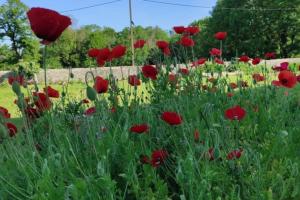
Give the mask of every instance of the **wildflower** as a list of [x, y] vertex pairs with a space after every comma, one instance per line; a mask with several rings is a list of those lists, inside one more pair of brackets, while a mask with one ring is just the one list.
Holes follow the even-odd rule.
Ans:
[[235, 106], [231, 108], [230, 108], [225, 111], [225, 116], [227, 119], [234, 120], [241, 120], [245, 117], [246, 113], [246, 111], [242, 108], [239, 106]]
[[145, 124], [139, 124], [133, 125], [130, 129], [131, 132], [138, 133], [138, 134], [147, 132], [149, 130], [149, 126], [148, 125], [144, 123]]
[[185, 32], [185, 27], [183, 26], [174, 26], [173, 29], [177, 34], [181, 34]]
[[126, 51], [126, 47], [122, 45], [118, 45], [114, 47], [111, 51], [111, 58], [115, 58], [116, 59], [121, 57], [125, 55]]
[[222, 55], [222, 51], [216, 48], [212, 48], [210, 52], [211, 56], [221, 56]]
[[9, 136], [12, 137], [16, 135], [18, 131], [16, 126], [12, 123], [9, 122], [5, 124], [9, 132]]
[[278, 78], [282, 86], [289, 88], [293, 88], [297, 83], [297, 78], [295, 74], [293, 72], [289, 71], [285, 70], [287, 71], [281, 71], [278, 76]]
[[108, 90], [109, 81], [99, 76], [96, 76], [95, 78], [94, 89], [95, 89], [97, 93], [106, 93]]
[[254, 65], [258, 65], [261, 61], [261, 59], [259, 58], [254, 58], [252, 61], [253, 66]]
[[157, 167], [161, 165], [166, 160], [168, 156], [168, 152], [165, 150], [156, 150], [152, 152], [151, 159], [151, 164], [153, 167]]
[[141, 82], [138, 78], [137, 75], [130, 75], [128, 78], [128, 83], [133, 86], [138, 86], [142, 83]]
[[144, 77], [149, 78], [153, 80], [156, 80], [157, 78], [157, 76], [158, 72], [156, 68], [150, 65], [146, 65], [142, 67], [142, 72], [144, 76]]
[[227, 36], [227, 32], [218, 32], [213, 36], [218, 40], [225, 40]]
[[138, 40], [134, 43], [134, 47], [135, 49], [139, 48], [143, 48], [146, 43], [146, 41], [142, 39], [139, 40]]
[[178, 125], [182, 123], [182, 118], [178, 113], [174, 112], [170, 112], [166, 111], [167, 112], [163, 112], [161, 116], [162, 121], [163, 120], [170, 125]]
[[247, 55], [242, 55], [241, 57], [240, 55], [239, 61], [241, 62], [248, 63], [250, 59]]
[[0, 115], [2, 115], [2, 117], [6, 118], [10, 118], [11, 116], [11, 115], [6, 108], [0, 106]]
[[46, 87], [48, 88], [44, 88], [44, 92], [50, 97], [55, 98], [59, 98], [59, 96], [60, 96], [58, 91], [54, 89], [50, 86]]

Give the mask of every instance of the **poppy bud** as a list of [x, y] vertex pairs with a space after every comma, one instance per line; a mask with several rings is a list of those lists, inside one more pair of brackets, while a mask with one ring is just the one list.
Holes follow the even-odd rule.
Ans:
[[96, 94], [97, 96], [96, 92], [92, 87], [88, 86], [86, 90], [87, 95], [88, 99], [90, 99], [92, 101], [96, 100], [96, 96], [97, 98]]

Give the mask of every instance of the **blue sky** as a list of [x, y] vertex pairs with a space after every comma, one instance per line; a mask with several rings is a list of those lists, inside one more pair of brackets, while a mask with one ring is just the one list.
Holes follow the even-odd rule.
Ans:
[[[175, 25], [187, 25], [194, 20], [209, 16], [211, 9], [199, 8], [183, 7], [168, 5], [157, 4], [143, 1], [144, 0], [132, 0], [133, 14], [133, 20], [135, 25], [150, 26], [158, 26], [166, 30], [170, 30]], [[118, 2], [93, 8], [71, 12], [63, 13], [69, 16], [73, 19], [73, 27], [77, 28], [83, 25], [90, 24], [96, 24], [100, 26], [109, 26], [119, 31], [120, 30], [129, 25], [128, 0], [122, 0]], [[106, 2], [113, 0], [20, 0], [23, 2], [29, 7], [43, 7], [59, 11], [64, 11]], [[160, 0], [160, 1], [176, 3], [198, 5], [212, 7], [215, 5], [217, 0]]]

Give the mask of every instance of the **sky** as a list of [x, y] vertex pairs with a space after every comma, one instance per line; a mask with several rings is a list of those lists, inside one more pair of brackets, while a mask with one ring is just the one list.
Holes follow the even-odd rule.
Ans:
[[[141, 0], [132, 0], [132, 4], [133, 20], [135, 25], [150, 26], [158, 26], [165, 30], [171, 30], [174, 25], [183, 25], [185, 26], [195, 20], [203, 18], [210, 15], [211, 8], [188, 7], [158, 4]], [[97, 7], [75, 11], [62, 13], [69, 16], [73, 19], [73, 28], [78, 28], [84, 25], [91, 24], [96, 24], [102, 27], [104, 26], [113, 28], [118, 31], [122, 30], [124, 27], [128, 27], [130, 22], [129, 17], [128, 0], [121, 0], [118, 2], [104, 5]], [[52, 9], [60, 12], [64, 11], [113, 1], [114, 0], [20, 0], [29, 7], [42, 7]], [[213, 7], [216, 3], [217, 0], [156, 0], [159, 1], [183, 4], [200, 5], [200, 6]], [[0, 0], [1, 3], [4, 0]]]

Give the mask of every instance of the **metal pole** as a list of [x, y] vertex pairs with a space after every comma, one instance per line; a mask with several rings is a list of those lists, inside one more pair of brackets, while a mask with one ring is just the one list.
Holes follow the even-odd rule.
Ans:
[[134, 42], [133, 27], [132, 12], [132, 7], [131, 0], [129, 0], [129, 7], [130, 23], [130, 29], [131, 39], [131, 43], [132, 59], [132, 66], [135, 66], [135, 57], [134, 46]]

